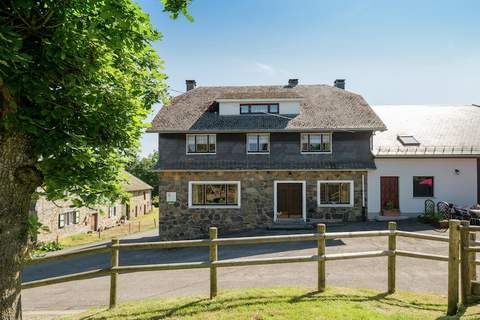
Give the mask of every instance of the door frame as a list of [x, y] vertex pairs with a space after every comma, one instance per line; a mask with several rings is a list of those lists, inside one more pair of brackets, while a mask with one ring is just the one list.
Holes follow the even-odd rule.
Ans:
[[382, 177], [391, 178], [397, 178], [397, 192], [398, 204], [398, 208], [400, 211], [401, 201], [400, 180], [400, 176], [390, 175], [386, 175], [384, 176], [380, 176], [380, 181], [379, 186], [380, 190], [379, 194], [380, 202], [380, 216], [382, 213], [383, 208], [382, 199]]
[[302, 218], [305, 223], [306, 221], [306, 181], [304, 180], [274, 180], [274, 222], [277, 222], [277, 184], [286, 183], [297, 183], [302, 184]]

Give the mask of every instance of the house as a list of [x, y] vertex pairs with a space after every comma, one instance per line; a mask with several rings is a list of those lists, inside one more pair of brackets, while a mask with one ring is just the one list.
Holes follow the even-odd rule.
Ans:
[[399, 209], [402, 217], [413, 217], [424, 212], [425, 199], [430, 199], [435, 202], [444, 201], [463, 207], [480, 203], [480, 161], [480, 107], [475, 105], [463, 106], [433, 106], [417, 105], [413, 106], [373, 106], [374, 110], [386, 125], [387, 131], [377, 132], [373, 138], [373, 153], [375, 157], [375, 169], [368, 172], [368, 219], [382, 219], [381, 211], [389, 202]]
[[67, 201], [50, 201], [42, 196], [32, 203], [32, 207], [31, 214], [37, 217], [39, 222], [46, 228], [37, 235], [37, 241], [55, 241], [61, 238], [77, 234], [97, 231], [101, 229], [109, 228], [119, 224], [122, 219], [127, 220], [144, 214], [150, 212], [151, 208], [151, 193], [152, 187], [129, 173], [125, 171], [125, 180], [122, 186], [123, 190], [131, 195], [128, 204], [117, 204], [110, 206], [98, 206], [94, 208], [85, 207], [77, 208], [71, 206], [71, 202]]
[[293, 222], [301, 223], [314, 222], [358, 221], [366, 218], [367, 188], [368, 171], [376, 167], [371, 150], [371, 139], [374, 132], [385, 130], [385, 125], [368, 104], [360, 95], [345, 91], [345, 80], [336, 80], [334, 85], [299, 85], [297, 79], [290, 79], [286, 85], [273, 86], [197, 87], [195, 81], [187, 80], [187, 92], [176, 97], [158, 112], [148, 132], [158, 133], [159, 161], [155, 168], [159, 175], [160, 219], [160, 239], [193, 238], [207, 235], [209, 226], [218, 226], [221, 232], [269, 226], [276, 223]]

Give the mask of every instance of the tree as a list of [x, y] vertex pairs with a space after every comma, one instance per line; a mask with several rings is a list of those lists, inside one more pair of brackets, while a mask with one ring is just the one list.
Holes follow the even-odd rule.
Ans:
[[159, 183], [158, 174], [151, 170], [157, 164], [158, 160], [158, 151], [153, 151], [155, 152], [145, 157], [136, 157], [126, 165], [126, 170], [140, 179], [147, 183], [153, 187], [152, 193], [152, 197], [158, 196], [159, 187]]
[[[21, 319], [20, 291], [22, 263], [26, 257], [28, 228], [27, 219], [32, 194], [41, 186], [46, 196], [52, 200], [64, 198], [66, 194], [71, 194], [76, 205], [88, 205], [114, 201], [122, 196], [120, 173], [124, 165], [136, 152], [140, 135], [145, 126], [142, 122], [153, 104], [165, 98], [165, 75], [161, 72], [162, 62], [151, 46], [152, 42], [160, 39], [160, 33], [153, 28], [148, 17], [133, 0], [3, 0], [0, 4], [0, 255], [0, 319]], [[175, 19], [179, 13], [189, 17], [186, 10], [190, 0], [162, 0], [165, 9]]]

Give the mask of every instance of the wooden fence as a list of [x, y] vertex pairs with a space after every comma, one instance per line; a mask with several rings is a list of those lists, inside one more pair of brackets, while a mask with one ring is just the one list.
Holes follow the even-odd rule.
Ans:
[[[324, 224], [317, 225], [317, 233], [287, 235], [234, 238], [217, 238], [217, 228], [211, 227], [209, 231], [210, 239], [120, 244], [118, 239], [114, 239], [109, 245], [68, 253], [29, 260], [27, 264], [35, 264], [62, 260], [74, 257], [111, 252], [111, 266], [107, 268], [94, 270], [22, 283], [24, 289], [77, 280], [87, 279], [110, 275], [110, 309], [117, 304], [117, 290], [118, 274], [150, 271], [210, 268], [210, 298], [214, 298], [218, 293], [217, 278], [217, 268], [290, 263], [317, 262], [317, 288], [319, 292], [324, 292], [326, 283], [326, 261], [381, 257], [388, 257], [388, 280], [387, 289], [388, 293], [394, 293], [396, 288], [396, 256], [443, 261], [448, 262], [448, 307], [447, 314], [452, 315], [456, 313], [459, 300], [459, 282], [460, 258], [462, 258], [461, 268], [462, 298], [462, 303], [466, 303], [476, 290], [480, 293], [480, 284], [476, 285], [476, 265], [480, 264], [475, 258], [475, 252], [480, 252], [480, 242], [471, 241], [470, 231], [480, 231], [480, 226], [460, 225], [460, 221], [452, 219], [449, 223], [449, 237], [397, 230], [395, 222], [390, 222], [387, 230], [377, 231], [338, 232], [328, 233]], [[247, 245], [292, 242], [317, 241], [317, 251], [315, 255], [262, 258], [218, 260], [218, 246]], [[119, 251], [176, 248], [185, 248], [187, 247], [210, 247], [209, 261], [144, 265], [119, 266]], [[326, 239], [362, 238], [367, 237], [388, 237], [386, 250], [330, 254], [326, 253]], [[402, 237], [445, 242], [449, 243], [449, 252], [448, 256], [401, 250], [397, 249], [397, 237]]]

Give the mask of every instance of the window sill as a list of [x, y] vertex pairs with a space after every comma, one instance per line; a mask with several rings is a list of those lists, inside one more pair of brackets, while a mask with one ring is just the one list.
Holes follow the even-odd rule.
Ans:
[[257, 154], [262, 155], [266, 155], [271, 153], [269, 152], [247, 152], [248, 155], [259, 155]]
[[194, 205], [187, 207], [190, 209], [240, 209], [240, 206], [234, 205], [218, 205], [200, 206], [195, 206]]
[[324, 151], [326, 152], [318, 151], [319, 152], [315, 151], [311, 152], [301, 151], [301, 154], [308, 154], [306, 155], [311, 154], [330, 154], [333, 152], [329, 151]]
[[421, 199], [419, 200], [424, 199], [436, 199], [436, 197], [432, 196], [421, 196], [417, 197], [413, 196], [412, 199]]
[[215, 153], [186, 153], [186, 155], [216, 155], [216, 151]]
[[354, 207], [354, 205], [352, 204], [318, 204], [318, 205], [319, 208], [324, 207], [344, 207], [342, 208], [350, 207]]

